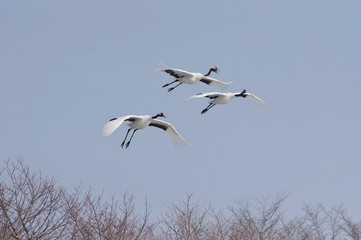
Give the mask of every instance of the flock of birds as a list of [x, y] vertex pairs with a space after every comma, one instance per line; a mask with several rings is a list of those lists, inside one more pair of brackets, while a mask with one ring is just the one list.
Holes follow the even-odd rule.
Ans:
[[[134, 134], [137, 130], [146, 128], [148, 126], [157, 127], [167, 132], [172, 138], [174, 143], [181, 146], [185, 145], [185, 140], [170, 123], [157, 119], [157, 118], [166, 116], [162, 113], [160, 113], [153, 116], [147, 115], [128, 115], [110, 119], [105, 125], [102, 132], [103, 136], [109, 136], [126, 121], [130, 123], [125, 137], [121, 145], [122, 148], [128, 148], [133, 138]], [[212, 72], [219, 73], [219, 69], [215, 67], [210, 68], [207, 74], [189, 72], [184, 70], [171, 68], [165, 65], [158, 71], [162, 71], [170, 75], [175, 78], [175, 80], [164, 85], [163, 88], [173, 85], [173, 87], [168, 88], [168, 92], [172, 91], [179, 86], [183, 84], [188, 84], [192, 85], [200, 82], [217, 87], [223, 90], [232, 82], [223, 82], [209, 76]], [[217, 104], [227, 104], [233, 99], [237, 97], [249, 98], [256, 101], [259, 105], [265, 105], [265, 102], [260, 98], [253, 94], [243, 90], [244, 91], [235, 93], [229, 92], [225, 93], [217, 92], [200, 93], [190, 97], [187, 100], [195, 98], [206, 98], [210, 99], [209, 104], [206, 108], [201, 111], [202, 115]], [[126, 141], [131, 130], [133, 131], [128, 141]]]

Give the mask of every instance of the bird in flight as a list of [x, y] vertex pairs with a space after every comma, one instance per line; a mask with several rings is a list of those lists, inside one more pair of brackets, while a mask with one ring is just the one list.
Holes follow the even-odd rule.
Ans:
[[212, 85], [221, 89], [225, 89], [232, 82], [223, 82], [213, 78], [209, 77], [212, 72], [216, 73], [220, 72], [218, 68], [214, 66], [210, 68], [208, 72], [204, 75], [200, 73], [189, 72], [184, 70], [172, 68], [169, 67], [165, 65], [161, 68], [157, 70], [162, 71], [176, 78], [175, 80], [171, 82], [164, 85], [163, 84], [163, 88], [164, 88], [175, 83], [179, 83], [178, 84], [172, 87], [168, 88], [168, 92], [172, 91], [174, 89], [182, 84], [188, 84], [192, 85], [198, 83], [198, 82], [202, 82], [208, 85]]
[[246, 91], [246, 89], [241, 92], [235, 93], [228, 92], [230, 93], [211, 92], [205, 93], [200, 93], [190, 97], [187, 100], [195, 98], [201, 98], [205, 97], [210, 99], [209, 104], [206, 108], [201, 111], [201, 114], [203, 114], [213, 107], [218, 104], [227, 104], [233, 99], [237, 97], [249, 98], [255, 101], [259, 104], [262, 105], [266, 105], [266, 103], [260, 98], [253, 94]]
[[[121, 147], [128, 148], [135, 132], [140, 129], [144, 129], [148, 126], [156, 127], [161, 129], [167, 132], [172, 138], [174, 143], [177, 145], [183, 146], [185, 144], [185, 140], [183, 138], [170, 123], [157, 119], [159, 117], [165, 117], [164, 113], [159, 113], [154, 116], [146, 115], [128, 115], [110, 119], [105, 125], [102, 132], [102, 136], [108, 136], [112, 134], [117, 128], [121, 126], [124, 121], [131, 122], [127, 125], [129, 126], [126, 135], [122, 143], [121, 142]], [[125, 143], [127, 139], [129, 133], [133, 128], [133, 131], [131, 136], [127, 143]]]

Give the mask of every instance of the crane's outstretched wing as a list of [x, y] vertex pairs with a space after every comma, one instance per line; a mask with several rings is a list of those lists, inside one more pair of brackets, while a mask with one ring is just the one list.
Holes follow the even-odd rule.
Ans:
[[111, 119], [106, 123], [102, 131], [102, 135], [104, 136], [108, 136], [112, 134], [117, 128], [121, 126], [121, 124], [125, 121], [133, 121], [137, 119], [139, 117], [135, 115], [125, 115], [127, 116], [123, 116]]
[[219, 88], [222, 89], [222, 90], [227, 88], [232, 82], [223, 82], [219, 80], [209, 77], [205, 76], [206, 77], [203, 77], [200, 81], [206, 84], [214, 86]]
[[174, 77], [178, 79], [179, 78], [186, 77], [188, 78], [193, 76], [193, 74], [187, 71], [179, 69], [172, 68], [167, 66], [163, 64], [161, 68], [157, 69], [159, 71], [163, 71]]
[[244, 93], [246, 96], [246, 98], [249, 98], [257, 102], [258, 104], [263, 105], [265, 105], [263, 106], [267, 105], [265, 101], [264, 101], [260, 98], [253, 94], [248, 92]]
[[200, 98], [205, 97], [211, 99], [213, 99], [221, 95], [222, 95], [222, 93], [216, 92], [209, 92], [205, 93], [200, 93], [192, 96], [187, 99], [188, 100], [195, 98]]
[[150, 126], [157, 127], [164, 130], [165, 131], [172, 137], [174, 143], [178, 146], [183, 146], [185, 145], [185, 141], [183, 138], [170, 123], [160, 120], [156, 119], [152, 119], [149, 125]]

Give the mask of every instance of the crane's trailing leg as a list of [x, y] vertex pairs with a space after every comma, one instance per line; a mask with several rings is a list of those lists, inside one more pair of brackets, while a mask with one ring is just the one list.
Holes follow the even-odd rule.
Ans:
[[178, 81], [177, 79], [175, 80], [174, 81], [169, 83], [162, 86], [162, 88], [166, 87]]
[[124, 145], [128, 135], [131, 129], [132, 128], [129, 128], [123, 141], [121, 145], [122, 149]]
[[138, 129], [134, 129], [134, 130], [129, 140], [126, 144], [125, 147], [128, 148], [130, 143], [132, 139], [134, 134]]
[[172, 91], [174, 89], [183, 83], [179, 83], [179, 84], [175, 86], [168, 89], [168, 92]]
[[202, 114], [206, 113], [209, 109], [216, 105], [217, 104], [211, 103], [206, 107], [206, 108], [201, 111], [201, 115]]

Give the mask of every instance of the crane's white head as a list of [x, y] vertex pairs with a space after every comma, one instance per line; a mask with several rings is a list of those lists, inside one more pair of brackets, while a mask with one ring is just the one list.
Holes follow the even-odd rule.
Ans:
[[216, 73], [219, 73], [221, 71], [217, 68], [219, 67], [214, 66], [209, 70], [212, 71]]
[[220, 72], [218, 68], [215, 66], [213, 67], [211, 67], [208, 72], [208, 73], [203, 76], [208, 76], [212, 73], [211, 72], [219, 73]]

